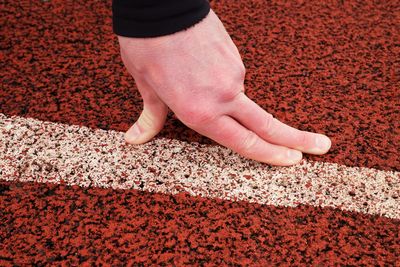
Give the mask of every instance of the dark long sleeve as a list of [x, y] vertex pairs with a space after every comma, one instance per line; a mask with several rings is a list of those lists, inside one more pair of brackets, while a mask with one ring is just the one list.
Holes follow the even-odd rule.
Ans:
[[183, 30], [192, 26], [206, 17], [210, 10], [210, 6], [208, 0], [113, 0], [112, 4], [113, 18], [113, 31], [118, 35], [129, 37], [153, 37], [171, 34]]

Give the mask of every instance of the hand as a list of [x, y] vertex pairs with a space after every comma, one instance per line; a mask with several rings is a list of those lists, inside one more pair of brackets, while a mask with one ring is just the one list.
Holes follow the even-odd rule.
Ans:
[[199, 133], [212, 139], [220, 144], [229, 148], [247, 158], [275, 165], [285, 166], [298, 163], [302, 158], [302, 152], [314, 154], [324, 154], [330, 149], [331, 143], [330, 139], [323, 135], [297, 130], [277, 120], [245, 95], [244, 83], [245, 69], [239, 53], [223, 25], [212, 9], [207, 17], [189, 29], [170, 35], [153, 38], [130, 38], [118, 36], [122, 59], [126, 67], [135, 80], [144, 102], [144, 108], [137, 122], [129, 129], [125, 135], [126, 142], [133, 144], [141, 144], [150, 140], [162, 130], [168, 113], [168, 106], [184, 124]]

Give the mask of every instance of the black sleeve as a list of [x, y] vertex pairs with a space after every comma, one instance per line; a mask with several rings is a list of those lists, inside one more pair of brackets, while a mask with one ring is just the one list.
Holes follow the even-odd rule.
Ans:
[[208, 0], [112, 0], [113, 22], [113, 31], [118, 35], [129, 37], [153, 37], [171, 34], [187, 28], [197, 23], [207, 16], [210, 10], [210, 6]]

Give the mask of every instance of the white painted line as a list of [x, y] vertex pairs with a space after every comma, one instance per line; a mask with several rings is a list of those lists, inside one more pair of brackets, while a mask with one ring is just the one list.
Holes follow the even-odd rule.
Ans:
[[15, 180], [58, 183], [62, 180], [68, 184], [73, 185], [103, 187], [111, 187], [117, 189], [135, 189], [173, 194], [185, 191], [193, 195], [231, 200], [241, 200], [279, 206], [296, 206], [300, 204], [335, 207], [345, 210], [381, 215], [391, 218], [400, 219], [400, 173], [367, 168], [351, 167], [330, 163], [302, 161], [299, 165], [288, 167], [274, 167], [243, 158], [223, 147], [204, 145], [160, 138], [143, 145], [136, 146], [125, 144], [122, 132], [98, 130], [88, 128], [42, 121], [14, 116], [8, 117], [0, 113], [0, 179], [11, 181]]

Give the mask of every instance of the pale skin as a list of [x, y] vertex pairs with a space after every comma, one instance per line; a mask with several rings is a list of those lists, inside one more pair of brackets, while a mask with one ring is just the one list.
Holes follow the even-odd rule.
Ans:
[[161, 131], [165, 123], [170, 108], [180, 121], [190, 128], [247, 158], [273, 165], [286, 166], [296, 164], [302, 159], [303, 153], [321, 155], [327, 153], [331, 146], [331, 140], [325, 135], [298, 130], [281, 122], [246, 96], [244, 86], [245, 68], [238, 50], [216, 14], [211, 10], [205, 19], [188, 29], [174, 34], [151, 38], [131, 38], [118, 36], [122, 59], [127, 69], [134, 79], [143, 100], [143, 110], [139, 118], [125, 134], [125, 141], [131, 144], [142, 144], [148, 142]]

